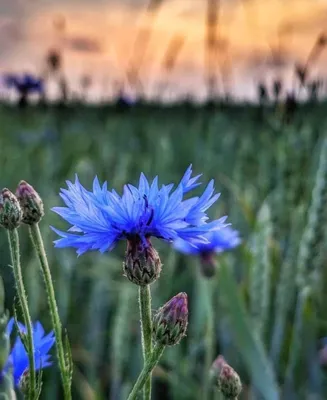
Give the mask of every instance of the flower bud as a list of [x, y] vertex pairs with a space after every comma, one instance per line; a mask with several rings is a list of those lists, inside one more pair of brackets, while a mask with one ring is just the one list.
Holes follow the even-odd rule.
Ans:
[[44, 215], [44, 209], [42, 200], [39, 195], [31, 185], [26, 182], [22, 180], [19, 184], [16, 191], [16, 195], [22, 209], [23, 215], [22, 222], [26, 224], [31, 225], [38, 223]]
[[27, 395], [29, 392], [29, 371], [27, 368], [22, 375], [20, 379], [18, 384], [19, 388], [23, 395]]
[[222, 366], [227, 363], [222, 355], [219, 355], [215, 360], [212, 365], [211, 368], [210, 372], [217, 378], [219, 375], [222, 369]]
[[158, 253], [152, 245], [148, 238], [146, 245], [142, 242], [140, 238], [134, 238], [127, 241], [127, 248], [123, 265], [124, 275], [132, 282], [140, 286], [144, 286], [152, 283], [159, 278], [161, 270], [161, 261]]
[[188, 322], [188, 301], [186, 293], [179, 293], [170, 300], [162, 307], [158, 310], [153, 319], [153, 334], [155, 342], [165, 345], [177, 345], [186, 334]]
[[218, 377], [217, 382], [218, 387], [221, 392], [225, 397], [227, 399], [233, 400], [237, 399], [240, 394], [242, 390], [242, 384], [239, 376], [233, 368], [229, 365], [227, 363], [221, 355], [215, 361], [212, 366], [211, 371]]
[[13, 193], [9, 189], [5, 188], [1, 191], [0, 198], [0, 226], [4, 227], [5, 229], [12, 230], [19, 226], [22, 218], [22, 211], [19, 202]]

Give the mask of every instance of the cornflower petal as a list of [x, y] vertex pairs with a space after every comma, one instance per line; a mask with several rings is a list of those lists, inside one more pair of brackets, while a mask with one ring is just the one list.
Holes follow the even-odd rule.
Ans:
[[200, 255], [211, 253], [220, 253], [224, 251], [232, 249], [238, 246], [241, 242], [240, 236], [238, 231], [232, 229], [229, 225], [225, 225], [220, 229], [212, 230], [204, 234], [203, 237], [207, 241], [188, 241], [180, 237], [174, 241], [173, 245], [175, 249], [183, 253], [193, 255]]
[[[54, 332], [52, 331], [45, 336], [45, 332], [40, 322], [36, 322], [33, 326], [34, 357], [36, 370], [42, 369], [52, 364], [49, 352], [55, 342]], [[5, 370], [12, 366], [15, 386], [18, 386], [22, 377], [29, 367], [29, 358], [24, 346], [20, 337], [17, 337], [14, 343], [4, 369]], [[6, 332], [10, 335], [12, 334], [14, 322], [14, 318], [11, 318], [7, 325]], [[23, 324], [19, 323], [18, 324], [19, 329], [22, 334], [26, 334], [26, 328]]]
[[157, 176], [150, 183], [142, 172], [137, 187], [130, 184], [124, 185], [122, 196], [114, 190], [108, 191], [107, 184], [101, 185], [96, 176], [93, 182], [93, 192], [86, 190], [80, 183], [77, 176], [74, 183], [67, 181], [68, 189], [61, 189], [61, 195], [66, 207], [54, 207], [53, 210], [71, 225], [67, 232], [62, 231], [52, 228], [61, 238], [55, 241], [56, 247], [75, 247], [79, 255], [91, 250], [98, 250], [102, 252], [113, 249], [119, 240], [141, 239], [146, 247], [150, 237], [155, 237], [171, 242], [179, 238], [196, 243], [207, 243], [205, 235], [209, 231], [221, 228], [225, 221], [219, 220], [208, 223], [207, 209], [218, 199], [219, 195], [214, 193], [213, 181], [209, 182], [203, 194], [199, 197], [184, 198], [185, 194], [201, 184], [197, 182], [201, 174], [192, 178], [192, 166], [190, 165], [184, 174], [179, 184], [174, 188], [173, 184], [159, 186]]

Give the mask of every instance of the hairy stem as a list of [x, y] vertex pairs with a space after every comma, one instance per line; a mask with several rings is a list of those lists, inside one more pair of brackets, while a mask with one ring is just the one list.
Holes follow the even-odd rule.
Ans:
[[7, 230], [8, 234], [9, 243], [12, 263], [14, 274], [16, 288], [19, 301], [22, 311], [25, 326], [27, 330], [26, 339], [26, 345], [28, 354], [29, 364], [29, 378], [28, 393], [29, 399], [33, 400], [37, 398], [36, 389], [36, 379], [34, 351], [33, 334], [33, 329], [32, 322], [28, 307], [28, 303], [25, 289], [23, 279], [20, 261], [20, 257], [19, 238], [17, 228], [12, 230]]
[[[142, 343], [144, 362], [144, 366], [150, 358], [152, 353], [152, 326], [151, 303], [151, 295], [150, 284], [145, 286], [139, 286], [139, 297], [140, 315], [141, 321], [142, 339]], [[147, 378], [144, 388], [144, 400], [151, 400], [151, 370]]]
[[[66, 358], [65, 350], [62, 338], [62, 328], [57, 305], [51, 274], [40, 230], [38, 224], [34, 224], [29, 226], [30, 235], [39, 260], [45, 284], [53, 329], [55, 334], [56, 342], [56, 348], [64, 393], [64, 400], [71, 400], [71, 366]], [[70, 349], [66, 349], [66, 353], [70, 354]]]
[[157, 364], [166, 346], [162, 345], [156, 345], [152, 353], [147, 361], [144, 366], [128, 398], [128, 400], [133, 400], [137, 399], [138, 394], [148, 380], [150, 375], [151, 375], [152, 371]]

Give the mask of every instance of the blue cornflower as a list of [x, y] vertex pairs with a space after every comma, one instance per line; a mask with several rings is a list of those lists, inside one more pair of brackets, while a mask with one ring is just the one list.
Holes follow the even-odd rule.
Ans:
[[67, 181], [68, 190], [62, 189], [61, 196], [67, 207], [56, 207], [52, 209], [72, 225], [66, 233], [53, 228], [61, 238], [55, 241], [56, 247], [75, 247], [79, 256], [89, 250], [98, 250], [102, 253], [113, 249], [119, 240], [127, 240], [127, 248], [123, 267], [125, 275], [133, 282], [139, 285], [149, 284], [158, 278], [161, 268], [160, 258], [150, 241], [150, 237], [155, 237], [171, 242], [179, 238], [195, 246], [200, 243], [207, 243], [206, 232], [224, 227], [225, 217], [208, 223], [207, 209], [218, 199], [219, 195], [214, 193], [213, 181], [209, 182], [201, 197], [190, 197], [185, 200], [185, 195], [200, 185], [198, 181], [200, 175], [192, 177], [192, 165], [186, 171], [176, 189], [173, 184], [159, 186], [157, 176], [150, 184], [142, 172], [138, 187], [129, 184], [125, 185], [121, 196], [114, 190], [108, 191], [106, 182], [101, 187], [97, 178], [94, 179], [92, 192], [86, 190], [80, 183], [77, 177], [74, 183]]
[[205, 235], [208, 240], [206, 243], [200, 243], [195, 246], [190, 244], [182, 239], [178, 239], [174, 241], [174, 247], [178, 250], [186, 254], [195, 255], [199, 255], [209, 253], [220, 253], [226, 250], [229, 250], [239, 245], [241, 242], [238, 231], [234, 230], [229, 226], [226, 226], [221, 229], [209, 232]]
[[30, 74], [17, 75], [13, 74], [7, 74], [3, 78], [5, 86], [9, 88], [13, 88], [19, 92], [19, 93], [24, 95], [35, 92], [36, 93], [42, 93], [44, 88], [43, 87], [43, 80]]
[[[40, 322], [36, 322], [33, 327], [33, 333], [35, 369], [38, 370], [45, 368], [51, 365], [49, 352], [55, 341], [55, 339], [53, 331], [46, 335], [44, 330]], [[28, 370], [29, 366], [29, 361], [27, 353], [20, 337], [17, 337], [12, 348], [5, 367], [4, 369], [12, 368], [15, 386], [19, 385], [21, 379]], [[11, 318], [6, 327], [6, 333], [9, 337], [12, 333], [15, 319]], [[20, 332], [26, 335], [26, 327], [22, 324], [18, 323]]]
[[63, 232], [53, 228], [61, 238], [55, 241], [56, 247], [75, 247], [79, 255], [91, 250], [98, 250], [102, 253], [113, 249], [119, 240], [126, 239], [130, 241], [139, 242], [147, 249], [150, 237], [155, 237], [171, 242], [179, 238], [194, 245], [208, 242], [206, 235], [209, 231], [223, 227], [225, 218], [208, 223], [207, 209], [218, 199], [219, 195], [214, 193], [213, 180], [208, 184], [202, 196], [185, 199], [185, 195], [199, 185], [198, 180], [201, 175], [192, 178], [192, 166], [190, 166], [185, 173], [178, 186], [173, 190], [173, 184], [158, 186], [158, 176], [150, 184], [143, 173], [141, 174], [138, 187], [129, 184], [125, 185], [121, 197], [115, 190], [107, 191], [107, 182], [101, 187], [97, 178], [94, 179], [92, 192], [86, 190], [80, 183], [76, 175], [75, 183], [67, 181], [68, 190], [62, 189], [60, 194], [67, 207], [56, 207], [51, 209], [72, 225], [68, 232]]
[[228, 225], [219, 230], [209, 231], [205, 236], [207, 240], [207, 243], [202, 242], [195, 245], [191, 245], [186, 241], [180, 238], [176, 239], [173, 244], [173, 247], [177, 250], [185, 254], [199, 256], [200, 258], [204, 274], [210, 277], [213, 275], [215, 268], [215, 264], [213, 258], [214, 253], [218, 253], [235, 248], [242, 242], [239, 236], [239, 232], [233, 229]]

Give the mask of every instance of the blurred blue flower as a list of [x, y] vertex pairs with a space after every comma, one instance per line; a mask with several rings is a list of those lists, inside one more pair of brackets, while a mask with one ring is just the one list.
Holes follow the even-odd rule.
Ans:
[[176, 239], [173, 244], [173, 247], [177, 250], [185, 254], [199, 256], [202, 274], [209, 278], [215, 275], [216, 265], [213, 255], [216, 253], [220, 253], [224, 251], [232, 249], [238, 246], [241, 242], [238, 231], [234, 230], [229, 226], [227, 225], [218, 230], [210, 231], [205, 235], [207, 242], [199, 243], [195, 245], [191, 245], [186, 241], [181, 238]]
[[107, 182], [101, 187], [97, 178], [94, 179], [92, 192], [86, 190], [80, 183], [76, 175], [75, 184], [67, 180], [68, 190], [62, 189], [60, 194], [67, 207], [56, 207], [51, 209], [72, 225], [68, 232], [64, 232], [51, 228], [62, 238], [54, 242], [57, 247], [75, 247], [79, 255], [90, 250], [97, 250], [103, 252], [112, 250], [119, 240], [126, 239], [130, 241], [142, 242], [144, 249], [150, 245], [149, 238], [155, 237], [171, 242], [179, 238], [193, 245], [209, 242], [205, 235], [212, 230], [219, 229], [224, 226], [225, 217], [209, 223], [206, 211], [218, 198], [219, 194], [214, 193], [213, 180], [209, 183], [201, 196], [184, 199], [184, 196], [199, 185], [198, 180], [201, 175], [192, 177], [192, 165], [186, 171], [177, 187], [173, 190], [174, 184], [158, 186], [158, 176], [150, 184], [145, 176], [141, 174], [138, 187], [129, 184], [125, 185], [121, 197], [115, 190], [107, 191]]
[[229, 250], [238, 246], [241, 242], [238, 231], [234, 230], [229, 226], [226, 226], [221, 229], [208, 232], [205, 236], [207, 240], [207, 242], [200, 243], [195, 246], [190, 245], [188, 242], [180, 238], [176, 239], [173, 245], [175, 249], [185, 254], [196, 255], [202, 255], [216, 253], [220, 253], [226, 250]]
[[20, 93], [31, 93], [33, 92], [38, 93], [42, 93], [44, 88], [43, 81], [42, 79], [33, 76], [29, 74], [18, 75], [12, 74], [6, 74], [3, 78], [4, 85], [8, 88], [13, 88]]
[[[40, 322], [36, 322], [33, 327], [33, 337], [35, 353], [34, 352], [35, 368], [38, 370], [45, 368], [51, 365], [50, 356], [48, 353], [55, 342], [55, 339], [53, 331], [46, 335], [44, 330]], [[18, 386], [21, 379], [28, 370], [29, 366], [29, 361], [27, 353], [20, 337], [17, 337], [12, 348], [8, 359], [5, 368], [12, 368], [15, 386]], [[14, 320], [12, 317], [7, 325], [6, 332], [9, 337], [12, 333], [14, 324]], [[26, 327], [22, 324], [19, 323], [19, 329], [22, 334], [26, 334]]]

